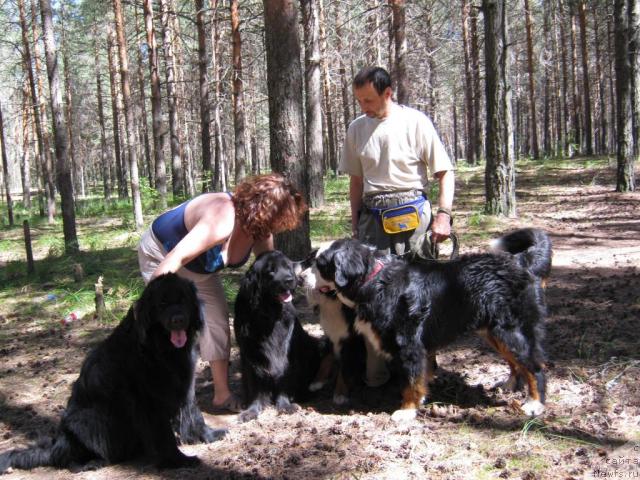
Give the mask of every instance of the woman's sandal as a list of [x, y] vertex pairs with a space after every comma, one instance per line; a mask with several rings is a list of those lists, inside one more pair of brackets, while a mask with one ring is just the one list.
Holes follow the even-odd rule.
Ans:
[[221, 414], [238, 413], [243, 410], [242, 401], [235, 393], [231, 393], [227, 399], [221, 405], [212, 404], [211, 414]]

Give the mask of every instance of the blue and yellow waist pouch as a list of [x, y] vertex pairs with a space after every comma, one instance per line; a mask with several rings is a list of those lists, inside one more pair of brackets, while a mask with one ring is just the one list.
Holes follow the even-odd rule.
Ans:
[[423, 196], [416, 200], [392, 207], [384, 208], [371, 208], [370, 210], [377, 214], [381, 222], [384, 232], [388, 234], [395, 234], [405, 232], [413, 231], [419, 226], [424, 207], [426, 200]]

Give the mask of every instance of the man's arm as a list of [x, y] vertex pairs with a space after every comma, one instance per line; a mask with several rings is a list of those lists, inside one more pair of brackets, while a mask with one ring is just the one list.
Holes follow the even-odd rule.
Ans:
[[434, 219], [432, 226], [432, 232], [434, 241], [439, 242], [449, 238], [451, 231], [451, 215], [450, 213], [452, 208], [455, 188], [455, 175], [453, 170], [439, 171], [435, 175], [439, 182], [438, 211]]
[[349, 195], [350, 199], [351, 213], [352, 237], [357, 239], [358, 233], [358, 215], [362, 205], [363, 187], [363, 177], [359, 176], [351, 175], [350, 178]]

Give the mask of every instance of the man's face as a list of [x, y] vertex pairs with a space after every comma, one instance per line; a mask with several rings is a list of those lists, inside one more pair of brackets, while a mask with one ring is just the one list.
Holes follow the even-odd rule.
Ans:
[[363, 113], [372, 118], [376, 118], [380, 119], [384, 118], [388, 115], [391, 102], [392, 91], [390, 87], [388, 87], [379, 95], [372, 83], [369, 82], [361, 87], [354, 87], [354, 95], [358, 102]]

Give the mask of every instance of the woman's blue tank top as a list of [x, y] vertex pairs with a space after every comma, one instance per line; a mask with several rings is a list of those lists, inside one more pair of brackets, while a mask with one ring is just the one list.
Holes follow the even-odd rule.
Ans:
[[[175, 208], [164, 213], [155, 219], [151, 227], [154, 234], [168, 253], [187, 235], [188, 231], [184, 222], [184, 214], [186, 207], [191, 200], [188, 200]], [[185, 265], [185, 268], [193, 272], [202, 274], [213, 273], [225, 267], [221, 253], [222, 249], [222, 244], [218, 244], [206, 251]], [[237, 267], [243, 265], [249, 259], [250, 252], [241, 263], [227, 266], [231, 267]]]

